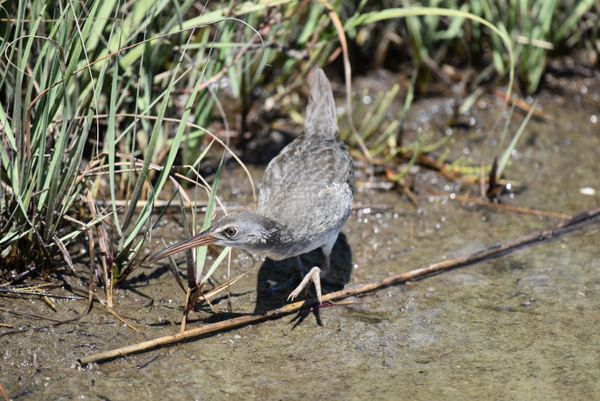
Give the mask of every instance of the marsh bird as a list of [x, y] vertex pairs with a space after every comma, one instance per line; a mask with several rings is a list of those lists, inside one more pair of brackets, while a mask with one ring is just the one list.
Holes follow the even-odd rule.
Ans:
[[[304, 133], [284, 148], [267, 166], [259, 194], [258, 207], [255, 212], [246, 211], [229, 214], [220, 219], [210, 228], [191, 238], [167, 247], [152, 257], [154, 261], [190, 248], [211, 244], [240, 248], [253, 253], [265, 256], [275, 261], [295, 257], [304, 276], [300, 283], [289, 295], [288, 300], [293, 300], [313, 281], [317, 299], [321, 304], [322, 296], [320, 276], [330, 269], [330, 254], [342, 227], [350, 216], [352, 207], [352, 191], [353, 163], [346, 146], [337, 139], [338, 130], [335, 104], [329, 81], [321, 68], [309, 74], [310, 97], [307, 108]], [[307, 269], [303, 266], [299, 256], [319, 248], [325, 254], [322, 269], [317, 266]]]

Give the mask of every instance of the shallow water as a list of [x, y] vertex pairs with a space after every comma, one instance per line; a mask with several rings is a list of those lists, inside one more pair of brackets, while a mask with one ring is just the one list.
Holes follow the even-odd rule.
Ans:
[[[312, 314], [295, 328], [291, 316], [82, 369], [75, 361], [82, 356], [177, 332], [180, 316], [181, 293], [166, 269], [153, 267], [140, 272], [128, 289], [117, 291], [116, 311], [142, 331], [135, 333], [99, 306], [78, 322], [53, 327], [39, 315], [61, 320], [77, 316], [85, 307], [86, 301], [60, 300], [56, 314], [40, 301], [2, 298], [0, 334], [19, 328], [38, 328], [1, 337], [0, 381], [12, 400], [68, 400], [73, 399], [134, 400], [195, 399], [199, 400], [252, 399], [433, 400], [439, 399], [520, 400], [593, 400], [600, 392], [600, 225], [594, 224], [583, 230], [506, 256], [352, 299], [353, 304], [322, 309], [320, 327]], [[451, 257], [468, 254], [527, 233], [556, 225], [557, 221], [466, 206], [428, 195], [430, 189], [443, 190], [447, 184], [431, 173], [421, 173], [415, 185], [420, 203], [417, 209], [397, 193], [358, 189], [355, 203], [366, 207], [354, 213], [344, 231], [346, 242], [337, 243], [333, 263], [348, 286], [370, 282]], [[581, 80], [578, 85], [566, 86], [564, 96], [542, 93], [537, 99], [552, 122], [532, 120], [506, 174], [527, 187], [508, 204], [573, 214], [600, 204], [600, 196], [584, 196], [579, 189], [590, 186], [600, 193], [600, 122], [593, 122], [594, 113], [600, 119], [600, 84]], [[244, 254], [235, 253], [231, 274], [250, 273], [233, 287], [232, 313], [250, 313], [263, 311], [282, 303], [266, 291], [266, 280], [285, 280], [285, 266], [268, 264]], [[476, 129], [456, 134], [456, 150], [479, 162], [487, 162], [499, 151], [491, 134], [500, 103], [491, 95], [474, 113]], [[442, 100], [433, 99], [417, 104], [412, 116], [444, 109]], [[172, 221], [160, 230], [167, 241], [182, 237], [178, 223]], [[243, 178], [238, 170], [229, 171], [221, 188], [239, 184]], [[188, 327], [197, 327], [209, 312], [194, 313]], [[248, 204], [251, 195], [245, 189], [231, 203]], [[213, 305], [217, 311], [228, 312], [226, 299]], [[583, 85], [589, 87], [585, 96], [581, 95]], [[9, 311], [31, 315], [20, 317]]]

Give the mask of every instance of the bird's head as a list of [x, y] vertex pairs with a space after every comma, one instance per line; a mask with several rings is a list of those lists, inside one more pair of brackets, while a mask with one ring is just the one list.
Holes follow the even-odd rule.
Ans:
[[235, 247], [259, 253], [266, 252], [277, 244], [281, 237], [284, 233], [285, 229], [282, 225], [271, 219], [254, 212], [244, 211], [227, 215], [220, 219], [208, 229], [191, 238], [172, 245], [162, 250], [151, 257], [152, 262], [190, 248], [212, 244], [222, 246]]

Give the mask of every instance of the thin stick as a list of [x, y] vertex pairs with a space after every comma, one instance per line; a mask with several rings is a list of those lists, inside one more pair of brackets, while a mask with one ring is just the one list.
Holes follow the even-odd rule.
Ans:
[[137, 328], [130, 323], [124, 318], [119, 315], [114, 309], [115, 308], [109, 307], [107, 305], [107, 308], [108, 312], [112, 315], [118, 320], [127, 326], [131, 329], [139, 333], [141, 330]]
[[0, 394], [5, 401], [10, 401], [10, 397], [9, 399], [8, 395], [4, 389], [4, 388], [1, 383], [0, 386]]
[[0, 312], [3, 312], [13, 314], [13, 315], [27, 318], [32, 319], [37, 319], [44, 320], [57, 323], [62, 321], [60, 320], [45, 316], [32, 313], [19, 312], [6, 309], [2, 308], [0, 308]]
[[485, 207], [491, 209], [504, 212], [521, 214], [558, 219], [563, 220], [568, 220], [572, 218], [572, 216], [568, 214], [557, 212], [549, 211], [527, 208], [505, 204], [498, 204], [491, 202], [486, 199], [462, 195], [456, 195], [452, 196], [447, 194], [440, 195], [452, 200], [455, 200], [462, 204], [472, 204]]
[[184, 300], [184, 308], [180, 325], [180, 333], [181, 333], [185, 332], [190, 305], [190, 297], [192, 290], [189, 286], [186, 290], [186, 292]]
[[[421, 268], [389, 277], [383, 280], [323, 295], [323, 301], [328, 302], [354, 296], [361, 295], [391, 286], [426, 277], [441, 272], [469, 265], [492, 258], [503, 256], [526, 246], [556, 238], [594, 221], [600, 214], [600, 207], [582, 213], [563, 223], [551, 229], [534, 232], [503, 244], [499, 244], [469, 255], [443, 261]], [[316, 306], [316, 301], [299, 301], [265, 313], [260, 315], [246, 315], [192, 329], [173, 335], [166, 336], [143, 342], [87, 356], [80, 359], [78, 363], [85, 365], [90, 363], [106, 361], [120, 357], [153, 349], [159, 347], [210, 334], [261, 322], [267, 320], [278, 318], [296, 312], [301, 309]]]

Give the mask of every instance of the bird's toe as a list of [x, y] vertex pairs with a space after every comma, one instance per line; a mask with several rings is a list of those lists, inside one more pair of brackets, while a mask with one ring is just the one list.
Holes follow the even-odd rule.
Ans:
[[287, 298], [288, 301], [294, 301], [299, 295], [303, 289], [303, 288], [298, 287], [290, 293]]
[[312, 280], [315, 286], [316, 296], [319, 302], [322, 303], [322, 293], [321, 288], [320, 275], [321, 269], [315, 266], [306, 274], [299, 285], [292, 291], [288, 297], [288, 300], [291, 301], [295, 299], [309, 284]]

